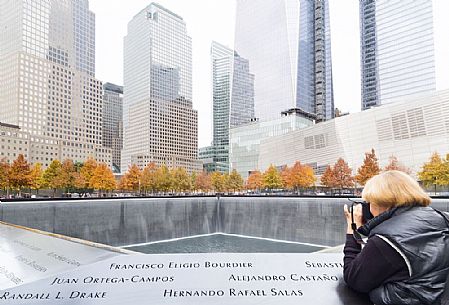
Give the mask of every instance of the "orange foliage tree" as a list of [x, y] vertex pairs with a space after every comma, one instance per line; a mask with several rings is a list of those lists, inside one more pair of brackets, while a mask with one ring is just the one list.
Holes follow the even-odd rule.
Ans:
[[316, 180], [316, 178], [313, 170], [311, 167], [306, 165], [302, 165], [298, 160], [289, 171], [289, 181], [292, 188], [296, 190], [301, 189], [309, 188], [313, 186]]
[[257, 191], [263, 188], [263, 177], [260, 171], [252, 171], [248, 178], [246, 182], [246, 189], [251, 190], [257, 190]]
[[26, 159], [24, 158], [23, 154], [19, 154], [19, 156], [15, 159], [10, 167], [9, 172], [9, 183], [11, 187], [19, 190], [19, 197], [23, 188], [30, 186], [30, 166]]
[[320, 180], [322, 185], [323, 185], [331, 189], [337, 186], [335, 174], [333, 168], [329, 165], [321, 176]]
[[110, 168], [104, 163], [100, 163], [95, 169], [91, 178], [90, 185], [95, 189], [99, 190], [100, 196], [101, 197], [103, 191], [107, 191], [106, 192], [114, 190], [116, 187], [116, 183], [115, 178]]
[[374, 149], [372, 149], [371, 152], [365, 153], [365, 157], [364, 161], [362, 165], [357, 171], [357, 176], [356, 174], [355, 179], [359, 184], [363, 185], [372, 177], [380, 173], [380, 168], [379, 166], [377, 157], [376, 157]]
[[292, 168], [291, 168], [286, 165], [282, 167], [280, 174], [282, 182], [282, 185], [284, 189], [293, 189], [292, 174]]
[[344, 160], [343, 158], [339, 158], [335, 164], [333, 168], [334, 175], [335, 179], [335, 187], [339, 188], [340, 190], [345, 188], [349, 188], [354, 186], [354, 178], [352, 175], [352, 170]]
[[92, 177], [97, 166], [98, 166], [96, 161], [92, 158], [88, 158], [83, 164], [79, 171], [78, 175], [76, 175], [75, 183], [75, 187], [85, 192], [89, 189], [93, 189], [94, 188], [91, 184]]
[[75, 166], [72, 160], [71, 159], [68, 159], [64, 160], [61, 166], [60, 179], [61, 183], [61, 187], [64, 188], [66, 192], [67, 192], [75, 187], [75, 182], [77, 178], [77, 174]]
[[141, 174], [141, 187], [142, 187], [145, 194], [149, 191], [149, 192], [154, 193], [157, 189], [157, 182], [156, 178], [157, 165], [153, 162], [151, 162], [147, 164], [147, 165], [143, 170]]
[[136, 164], [132, 164], [129, 168], [128, 170], [121, 179], [119, 184], [120, 189], [130, 191], [138, 191], [140, 186], [141, 171], [140, 170]]
[[195, 190], [205, 192], [209, 192], [212, 188], [210, 176], [207, 172], [204, 171], [200, 173], [195, 177]]
[[0, 160], [0, 189], [6, 192], [6, 193], [9, 192], [9, 186], [10, 188], [9, 181], [9, 172], [10, 166], [8, 162], [7, 162], [5, 158], [4, 158]]
[[405, 166], [400, 162], [398, 160], [396, 156], [392, 155], [389, 158], [389, 162], [386, 167], [385, 165], [384, 171], [392, 170], [396, 170], [401, 171], [408, 174], [409, 176], [411, 173], [411, 169]]

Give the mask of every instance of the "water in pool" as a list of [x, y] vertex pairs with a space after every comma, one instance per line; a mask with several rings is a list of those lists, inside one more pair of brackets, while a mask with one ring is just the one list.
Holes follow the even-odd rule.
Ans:
[[276, 241], [264, 239], [218, 233], [216, 234], [206, 235], [191, 237], [168, 241], [156, 242], [125, 247], [126, 249], [149, 254], [172, 253], [308, 253], [318, 251], [327, 248], [323, 246], [288, 242]]

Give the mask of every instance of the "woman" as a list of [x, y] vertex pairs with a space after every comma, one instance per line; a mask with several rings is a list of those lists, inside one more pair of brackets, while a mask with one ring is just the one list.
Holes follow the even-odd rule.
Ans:
[[351, 227], [352, 218], [345, 204], [344, 210], [348, 225], [346, 242], [344, 250], [344, 277], [347, 284], [355, 290], [369, 294], [373, 303], [377, 305], [384, 305], [391, 304], [398, 305], [405, 304], [409, 305], [442, 304], [444, 287], [449, 273], [449, 221], [444, 214], [429, 207], [431, 199], [409, 175], [399, 171], [387, 171], [373, 177], [367, 182], [362, 193], [363, 200], [370, 204], [370, 211], [374, 217], [366, 223], [362, 224], [362, 206], [358, 205], [354, 207], [353, 213], [358, 232], [368, 237], [366, 245], [362, 248]]

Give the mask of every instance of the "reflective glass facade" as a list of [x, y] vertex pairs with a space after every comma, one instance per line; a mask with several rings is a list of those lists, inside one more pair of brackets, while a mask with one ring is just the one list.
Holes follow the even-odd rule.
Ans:
[[238, 0], [237, 5], [236, 20], [235, 49], [238, 54], [249, 61], [249, 72], [254, 75], [254, 88], [255, 116], [263, 120], [279, 117], [282, 111], [297, 108], [316, 115], [318, 121], [328, 120], [334, 117], [334, 110], [332, 80], [331, 48], [328, 0], [283, 0], [279, 1], [261, 0]]
[[269, 138], [281, 136], [290, 132], [313, 125], [313, 121], [295, 113], [285, 113], [284, 115], [272, 120], [258, 121], [230, 129], [230, 171], [235, 170], [246, 180], [251, 171], [263, 169], [259, 167], [259, 157], [262, 152], [260, 148], [261, 144]]
[[433, 14], [432, 1], [426, 0], [403, 0], [399, 1], [383, 0], [360, 0], [361, 57], [362, 103], [362, 110], [383, 104], [389, 103], [393, 100], [403, 96], [425, 93], [436, 89], [433, 26]]
[[254, 75], [250, 73], [249, 61], [235, 52], [233, 59], [232, 91], [231, 96], [230, 122], [229, 124], [231, 128], [234, 127], [249, 123], [255, 116], [254, 109]]
[[230, 114], [231, 104], [230, 106], [232, 68], [233, 52], [232, 50], [214, 41], [211, 46], [212, 76], [213, 102], [213, 146], [222, 145], [228, 145], [229, 141], [229, 134]]
[[[249, 62], [227, 47], [214, 41], [211, 46], [212, 73], [213, 79], [213, 139], [212, 146], [200, 149], [200, 158], [208, 164], [205, 169], [209, 170], [213, 169], [228, 173], [229, 153], [229, 129], [233, 127], [248, 123], [254, 118], [254, 77], [249, 71]], [[205, 151], [209, 153], [201, 153]]]
[[112, 159], [113, 169], [118, 172], [120, 172], [121, 155], [121, 151], [123, 147], [123, 88], [124, 87], [109, 83], [105, 83], [103, 86], [104, 92], [103, 97], [102, 120], [103, 145], [106, 147], [111, 148], [112, 152]]

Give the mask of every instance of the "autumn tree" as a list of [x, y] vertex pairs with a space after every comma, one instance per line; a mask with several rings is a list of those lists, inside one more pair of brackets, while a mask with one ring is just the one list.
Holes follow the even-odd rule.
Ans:
[[207, 172], [203, 171], [196, 176], [195, 183], [195, 190], [201, 191], [204, 192], [208, 192], [212, 189], [211, 178], [209, 174]]
[[65, 189], [66, 193], [67, 192], [75, 187], [75, 183], [76, 179], [77, 178], [75, 165], [71, 159], [67, 159], [65, 160], [64, 160], [61, 166], [60, 178], [61, 182], [61, 187]]
[[181, 167], [180, 167], [173, 169], [171, 174], [172, 176], [172, 189], [177, 192], [182, 192], [189, 191], [192, 187], [189, 175], [185, 169]]
[[442, 159], [440, 155], [435, 151], [430, 158], [430, 160], [423, 165], [421, 171], [417, 173], [419, 178], [426, 187], [434, 185], [436, 192], [436, 185], [441, 186], [449, 184], [446, 178], [447, 176], [447, 172], [449, 169], [448, 162], [449, 164], [449, 159], [446, 160]]
[[246, 189], [251, 190], [259, 190], [263, 188], [263, 176], [260, 171], [254, 171], [252, 172], [251, 172], [246, 182]]
[[298, 161], [297, 161], [290, 170], [289, 177], [290, 184], [292, 188], [296, 190], [301, 189], [308, 188], [313, 186], [316, 180], [316, 178], [313, 169], [309, 166], [303, 165]]
[[441, 179], [442, 185], [449, 185], [449, 154], [447, 154], [445, 159], [443, 162], [442, 176]]
[[129, 168], [128, 170], [123, 176], [120, 181], [120, 189], [130, 191], [138, 191], [140, 186], [141, 172], [139, 168], [136, 164], [132, 164]]
[[9, 192], [9, 186], [10, 188], [9, 179], [9, 172], [10, 166], [8, 162], [7, 162], [5, 158], [4, 158], [0, 160], [0, 189], [3, 190], [7, 193]]
[[354, 178], [352, 175], [352, 170], [344, 160], [345, 159], [339, 158], [335, 164], [333, 168], [334, 175], [335, 179], [335, 187], [339, 188], [341, 190], [345, 188], [349, 188], [354, 186]]
[[236, 169], [233, 169], [230, 175], [229, 176], [227, 183], [228, 188], [234, 192], [236, 191], [240, 191], [243, 187], [243, 179]]
[[230, 177], [229, 173], [223, 173], [222, 176], [224, 189], [222, 190], [225, 192], [229, 192], [231, 190], [229, 182], [230, 182]]
[[292, 176], [292, 169], [290, 168], [286, 165], [287, 166], [283, 166], [280, 173], [281, 178], [283, 187], [285, 189], [293, 189]]
[[222, 173], [218, 172], [213, 172], [210, 177], [212, 187], [215, 192], [221, 192], [225, 191], [226, 187], [226, 179], [224, 175]]
[[53, 160], [44, 172], [43, 175], [44, 186], [53, 190], [53, 197], [54, 197], [57, 189], [62, 188], [63, 184], [63, 180], [62, 182], [61, 177], [62, 166], [60, 161], [58, 160]]
[[90, 184], [92, 188], [99, 190], [99, 194], [101, 198], [102, 195], [102, 191], [104, 191], [108, 192], [114, 190], [116, 187], [116, 181], [111, 169], [104, 163], [99, 163], [95, 169], [91, 178]]
[[143, 170], [141, 174], [141, 187], [143, 188], [145, 195], [149, 190], [152, 194], [153, 193], [157, 190], [157, 183], [156, 179], [157, 179], [156, 175], [157, 169], [157, 165], [153, 162], [151, 162], [147, 164], [147, 165]]
[[191, 189], [192, 191], [196, 191], [197, 190], [196, 187], [196, 179], [198, 175], [198, 173], [194, 171], [190, 174], [190, 179]]
[[82, 166], [78, 165], [79, 168], [78, 173], [75, 177], [75, 187], [81, 190], [85, 193], [90, 189], [94, 189], [90, 182], [95, 170], [97, 166], [97, 162], [93, 158], [89, 158], [82, 164]]
[[23, 154], [19, 154], [17, 158], [13, 162], [9, 170], [9, 183], [12, 188], [19, 190], [19, 196], [21, 196], [21, 192], [23, 188], [30, 186], [30, 166]]
[[171, 190], [173, 185], [172, 176], [170, 171], [168, 167], [164, 164], [158, 168], [156, 172], [157, 190], [165, 193], [170, 191]]
[[366, 182], [372, 177], [380, 173], [380, 170], [377, 157], [376, 157], [374, 148], [373, 150], [372, 148], [371, 152], [365, 153], [365, 157], [364, 161], [362, 165], [357, 171], [357, 175], [355, 176], [355, 180], [361, 185], [365, 185]]
[[334, 171], [334, 169], [329, 165], [321, 176], [320, 180], [322, 185], [323, 185], [331, 189], [336, 187], [337, 186], [336, 179]]
[[30, 173], [30, 188], [36, 190], [37, 195], [39, 191], [39, 190], [43, 188], [44, 184], [43, 174], [42, 165], [41, 163], [35, 163], [32, 167]]
[[385, 165], [384, 171], [395, 170], [401, 171], [409, 175], [411, 174], [411, 170], [410, 169], [399, 162], [396, 156], [392, 155], [389, 158], [389, 162], [386, 167]]
[[271, 190], [273, 189], [277, 189], [282, 187], [282, 181], [281, 176], [278, 171], [276, 167], [274, 165], [270, 165], [268, 169], [265, 171], [263, 175], [264, 187]]

